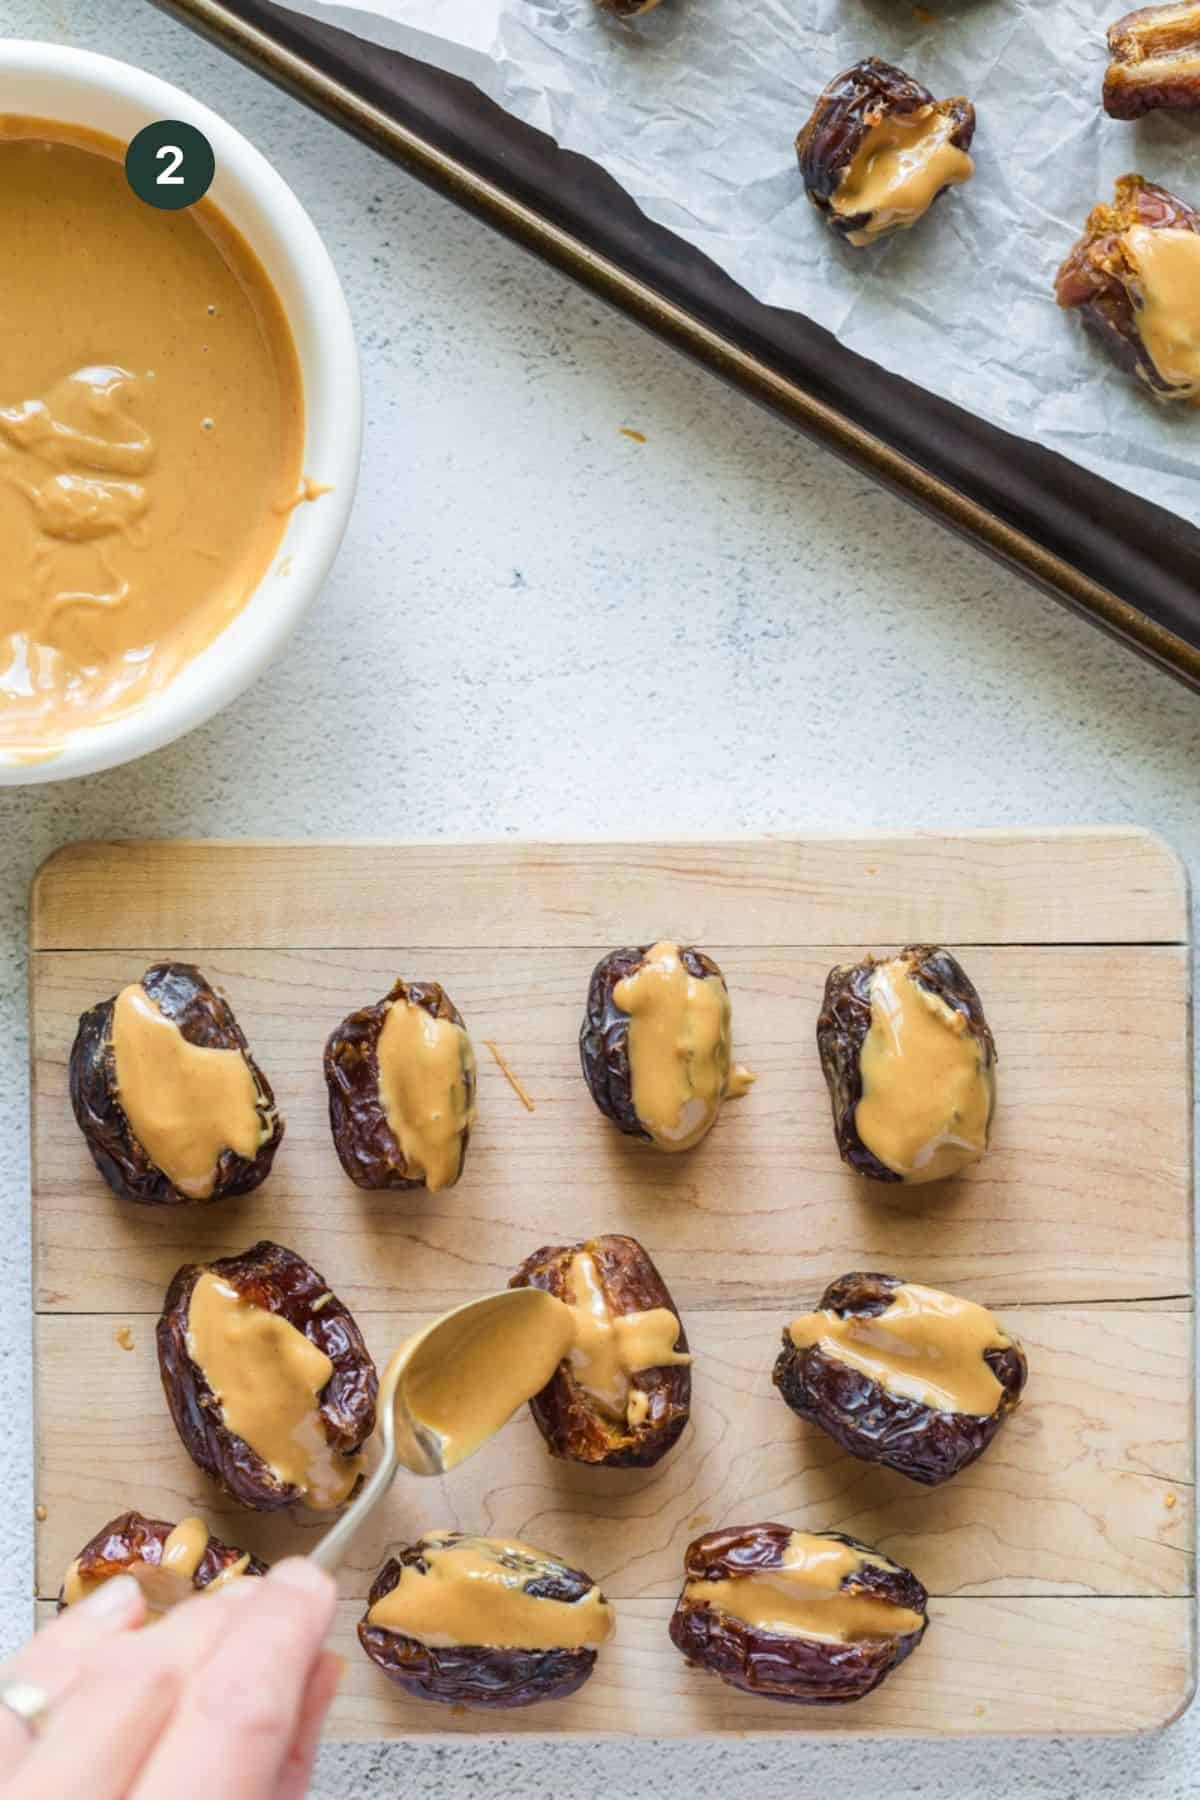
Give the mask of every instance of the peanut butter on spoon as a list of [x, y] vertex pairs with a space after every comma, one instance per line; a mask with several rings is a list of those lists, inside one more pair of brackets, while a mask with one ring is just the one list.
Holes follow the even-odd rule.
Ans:
[[400, 1467], [420, 1476], [441, 1476], [473, 1454], [506, 1423], [515, 1411], [545, 1386], [575, 1340], [571, 1309], [541, 1289], [509, 1289], [473, 1301], [442, 1316], [399, 1348], [384, 1371], [378, 1401], [381, 1460], [353, 1504], [317, 1544], [311, 1556], [330, 1571], [339, 1566], [352, 1539], [388, 1491]]

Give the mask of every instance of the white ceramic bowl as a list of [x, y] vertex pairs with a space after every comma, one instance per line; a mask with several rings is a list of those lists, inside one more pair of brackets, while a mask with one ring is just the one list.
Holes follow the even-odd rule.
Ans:
[[313, 223], [287, 184], [241, 134], [185, 92], [129, 64], [49, 43], [0, 39], [0, 113], [44, 117], [93, 128], [127, 142], [145, 124], [164, 118], [180, 118], [203, 130], [215, 151], [216, 171], [210, 197], [253, 247], [278, 292], [294, 336], [303, 377], [306, 419], [304, 473], [333, 491], [293, 510], [270, 570], [240, 614], [151, 701], [108, 723], [78, 731], [54, 760], [25, 762], [0, 758], [0, 784], [54, 781], [111, 768], [165, 745], [213, 715], [246, 688], [274, 658], [319, 592], [345, 531], [357, 479], [361, 440], [361, 391], [358, 359], [349, 312], [334, 266]]

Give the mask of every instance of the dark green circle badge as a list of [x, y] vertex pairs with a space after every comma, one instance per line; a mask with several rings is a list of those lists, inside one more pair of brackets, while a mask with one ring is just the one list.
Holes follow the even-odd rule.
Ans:
[[129, 185], [143, 202], [160, 209], [177, 210], [193, 205], [207, 193], [215, 175], [215, 157], [210, 143], [199, 129], [182, 121], [162, 120], [144, 127], [130, 143], [126, 154], [125, 169]]

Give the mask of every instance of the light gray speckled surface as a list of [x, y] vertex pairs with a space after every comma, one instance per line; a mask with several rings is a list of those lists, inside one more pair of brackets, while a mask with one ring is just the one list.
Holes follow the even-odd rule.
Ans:
[[[1200, 702], [718, 386], [159, 15], [143, 0], [0, 0], [0, 30], [117, 51], [180, 83], [229, 116], [275, 160], [325, 232], [356, 316], [367, 376], [367, 451], [358, 511], [326, 597], [280, 667], [221, 719], [143, 764], [66, 787], [0, 793], [0, 1123], [9, 1152], [0, 1168], [0, 1401], [10, 1447], [0, 1466], [0, 1619], [9, 1645], [29, 1622], [31, 1528], [24, 934], [27, 884], [39, 861], [63, 840], [112, 835], [547, 833], [1126, 821], [1156, 826], [1200, 869]], [[885, 1789], [894, 1800], [1073, 1800], [1080, 1795], [1162, 1800], [1200, 1791], [1200, 1713], [1150, 1741], [866, 1747], [760, 1743], [672, 1749], [633, 1765], [621, 1746], [346, 1749], [322, 1756], [317, 1795], [544, 1795], [752, 1800], [830, 1792], [855, 1800]]]

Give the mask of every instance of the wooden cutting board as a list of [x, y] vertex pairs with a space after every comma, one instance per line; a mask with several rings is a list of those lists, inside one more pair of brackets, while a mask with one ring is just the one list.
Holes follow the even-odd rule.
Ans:
[[[1193, 1685], [1191, 1058], [1187, 889], [1180, 863], [1159, 840], [1131, 829], [681, 843], [432, 845], [168, 842], [70, 846], [38, 874], [32, 908], [33, 1156], [38, 1408], [38, 1593], [47, 1613], [68, 1560], [109, 1517], [129, 1507], [172, 1520], [199, 1511], [219, 1535], [270, 1557], [309, 1546], [321, 1522], [246, 1513], [215, 1492], [178, 1445], [159, 1388], [152, 1331], [166, 1283], [180, 1263], [234, 1253], [269, 1235], [308, 1257], [356, 1312], [379, 1361], [417, 1324], [449, 1305], [500, 1285], [538, 1245], [620, 1230], [643, 1240], [677, 1298], [696, 1355], [693, 1418], [681, 1445], [652, 1471], [590, 1470], [552, 1461], [524, 1414], [444, 1484], [403, 1479], [343, 1573], [338, 1642], [351, 1664], [330, 1728], [341, 1739], [467, 1732], [566, 1734], [1123, 1732], [1161, 1724], [1184, 1707]], [[287, 1134], [268, 1183], [243, 1201], [161, 1213], [116, 1202], [95, 1171], [69, 1111], [65, 1066], [79, 1013], [166, 956], [193, 959], [227, 992], [288, 1117]], [[935, 1492], [851, 1460], [783, 1406], [769, 1380], [782, 1326], [838, 1273], [873, 1268], [963, 1292], [997, 1308], [1026, 1344], [1028, 1400], [981, 1463]], [[685, 1665], [665, 1635], [688, 1539], [709, 1526], [770, 1520], [855, 1533], [915, 1568], [934, 1597], [925, 1645], [877, 1694], [851, 1708], [792, 1708], [745, 1697]], [[370, 1580], [390, 1547], [437, 1525], [521, 1536], [590, 1571], [617, 1605], [620, 1633], [576, 1698], [511, 1714], [466, 1716], [403, 1698], [360, 1654], [353, 1634]], [[1000, 1106], [990, 1155], [960, 1181], [910, 1192], [857, 1181], [838, 1163], [812, 1033], [828, 966], [916, 939], [951, 945], [981, 990], [999, 1047]], [[722, 963], [733, 997], [737, 1053], [761, 1078], [694, 1154], [671, 1159], [617, 1133], [594, 1109], [579, 1076], [576, 1038], [588, 975], [603, 950], [664, 935], [703, 945]], [[479, 1121], [462, 1182], [448, 1193], [365, 1194], [345, 1180], [329, 1139], [320, 1053], [345, 1012], [384, 993], [396, 975], [441, 979], [463, 1012], [480, 1054]], [[496, 1045], [535, 1101], [528, 1112], [484, 1045]]]

